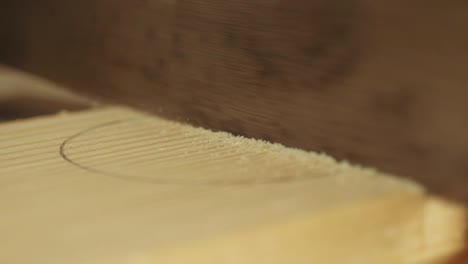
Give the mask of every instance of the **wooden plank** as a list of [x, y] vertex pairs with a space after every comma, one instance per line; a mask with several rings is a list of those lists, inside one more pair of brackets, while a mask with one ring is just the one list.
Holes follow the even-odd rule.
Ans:
[[0, 13], [0, 32], [4, 30], [0, 44], [0, 61], [67, 85], [76, 91], [106, 102], [118, 102], [171, 118], [213, 129], [271, 141], [312, 151], [323, 151], [337, 158], [375, 167], [385, 171], [410, 177], [442, 195], [468, 203], [468, 103], [468, 75], [465, 70], [468, 59], [468, 16], [468, 1], [346, 0], [297, 0], [293, 1], [231, 0], [176, 1], [160, 0], [133, 1], [115, 0], [109, 6], [109, 0], [41, 0], [10, 0], [3, 4]]
[[367, 169], [338, 162], [324, 155], [191, 127], [122, 107], [116, 106], [80, 112], [0, 124], [0, 262], [12, 264], [33, 263], [314, 263], [429, 263], [455, 254], [463, 248], [466, 217], [464, 209], [428, 196], [422, 187], [408, 181]]

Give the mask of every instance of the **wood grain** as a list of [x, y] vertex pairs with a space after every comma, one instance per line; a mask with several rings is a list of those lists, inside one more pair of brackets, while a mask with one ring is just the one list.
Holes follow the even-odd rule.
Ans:
[[187, 0], [183, 1], [163, 0], [132, 1], [118, 0], [77, 1], [73, 0], [3, 0], [0, 31], [5, 36], [0, 43], [0, 60], [65, 84], [82, 93], [103, 101], [127, 104], [163, 116], [216, 130], [282, 143], [288, 146], [329, 153], [335, 157], [374, 166], [386, 171], [411, 177], [439, 193], [468, 203], [468, 161], [467, 76], [468, 46], [466, 10], [468, 6], [466, 1], [295, 0], [291, 1], [253, 0]]
[[466, 216], [463, 208], [428, 196], [422, 187], [408, 181], [367, 169], [337, 162], [328, 156], [192, 127], [169, 121], [127, 108], [115, 106], [81, 112], [0, 124], [0, 262], [12, 264], [35, 263], [111, 263], [116, 264], [169, 263], [437, 263], [463, 249]]

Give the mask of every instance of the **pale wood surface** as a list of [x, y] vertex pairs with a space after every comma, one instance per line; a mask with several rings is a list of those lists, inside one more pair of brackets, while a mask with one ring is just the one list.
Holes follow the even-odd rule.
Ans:
[[214, 129], [266, 140], [314, 151], [323, 151], [335, 157], [375, 167], [396, 174], [411, 177], [439, 193], [468, 203], [468, 103], [468, 75], [465, 70], [468, 59], [468, 15], [468, 1], [412, 0], [381, 1], [377, 0], [192, 0], [186, 1], [164, 0], [131, 1], [125, 0], [3, 0], [0, 12], [0, 61], [68, 85], [76, 91], [104, 101], [126, 104], [170, 118]]
[[0, 124], [0, 262], [12, 264], [33, 263], [129, 263], [133, 264], [150, 263], [425, 263], [456, 252], [463, 246], [463, 232], [466, 219], [463, 209], [428, 197], [422, 188], [408, 181], [335, 161], [327, 156], [195, 128], [168, 121], [123, 107], [110, 107], [88, 111]]

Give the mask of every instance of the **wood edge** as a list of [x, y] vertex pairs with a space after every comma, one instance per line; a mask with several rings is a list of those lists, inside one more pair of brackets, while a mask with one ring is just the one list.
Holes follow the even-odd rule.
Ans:
[[[382, 264], [408, 264], [406, 253], [420, 254], [420, 252], [408, 250], [405, 246], [406, 240], [410, 240], [409, 245], [411, 249], [418, 248], [421, 243], [419, 235], [421, 221], [420, 217], [426, 203], [426, 195], [422, 193], [397, 192], [374, 200], [361, 201], [356, 204], [323, 212], [318, 219], [313, 216], [301, 214], [285, 221], [276, 221], [263, 226], [259, 229], [251, 228], [247, 230], [233, 230], [228, 234], [218, 237], [210, 238], [169, 249], [162, 255], [156, 254], [134, 256], [137, 263], [160, 263], [181, 264], [190, 261], [204, 263], [220, 263], [224, 261], [230, 263], [234, 258], [236, 263], [289, 263], [310, 263], [310, 250], [314, 247], [323, 258], [323, 250], [334, 248], [347, 252], [349, 246], [362, 249], [353, 256], [355, 261], [359, 260], [359, 256], [367, 258], [369, 252], [365, 246], [372, 246], [377, 241], [383, 240], [383, 244], [390, 247], [382, 247], [376, 252], [372, 252], [371, 259], [376, 260]], [[338, 252], [328, 252], [332, 260], [327, 258], [327, 262], [319, 261], [315, 263], [342, 263], [351, 256]], [[365, 212], [375, 216], [371, 222], [362, 225], [362, 216]], [[342, 224], [344, 219], [356, 225], [357, 230], [351, 229]], [[323, 237], [315, 238], [307, 236], [316, 232], [322, 232], [328, 230]], [[277, 251], [289, 252], [272, 258], [267, 254], [277, 252]], [[357, 237], [364, 240], [359, 243], [349, 244]], [[388, 219], [389, 214], [395, 215], [395, 219]], [[384, 230], [380, 232], [374, 232], [388, 227], [392, 230]], [[341, 241], [341, 233], [345, 233], [345, 237]], [[369, 234], [375, 234], [369, 241]], [[360, 231], [366, 232], [361, 238]], [[324, 238], [325, 246], [321, 243]], [[402, 236], [396, 234], [401, 231]], [[335, 258], [341, 254], [341, 258]], [[134, 263], [133, 260], [127, 263]], [[331, 230], [331, 235], [327, 232]], [[320, 248], [315, 248], [317, 244]]]
[[457, 264], [468, 263], [468, 216], [467, 209], [462, 205], [437, 197], [428, 196], [425, 206], [422, 222], [423, 226], [423, 236], [422, 253], [418, 257], [411, 260], [410, 263], [419, 264]]

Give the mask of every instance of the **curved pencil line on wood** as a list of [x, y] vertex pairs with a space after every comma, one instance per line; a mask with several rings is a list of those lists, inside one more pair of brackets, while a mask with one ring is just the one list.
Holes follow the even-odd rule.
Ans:
[[66, 154], [66, 149], [69, 143], [75, 139], [83, 135], [98, 129], [126, 122], [123, 120], [115, 120], [113, 121], [101, 124], [88, 128], [77, 133], [64, 140], [59, 147], [59, 153], [63, 160], [72, 165], [86, 171], [122, 180], [156, 184], [188, 184], [211, 185], [217, 186], [234, 185], [245, 185], [249, 184], [253, 185], [264, 184], [275, 184], [294, 181], [300, 179], [315, 179], [324, 177], [329, 175], [323, 175], [311, 177], [303, 177], [299, 178], [285, 177], [272, 178], [267, 180], [259, 181], [258, 179], [230, 180], [209, 180], [197, 181], [174, 179], [170, 179], [152, 178], [137, 176], [125, 175], [98, 169], [84, 165], [75, 161]]

